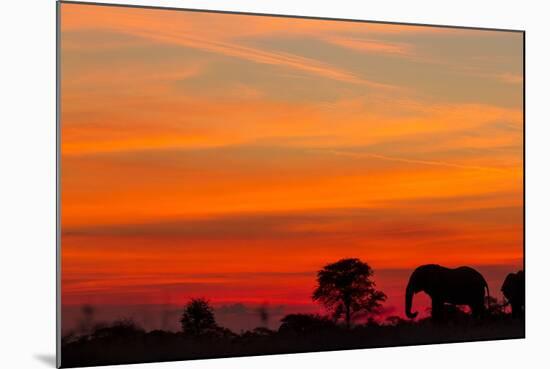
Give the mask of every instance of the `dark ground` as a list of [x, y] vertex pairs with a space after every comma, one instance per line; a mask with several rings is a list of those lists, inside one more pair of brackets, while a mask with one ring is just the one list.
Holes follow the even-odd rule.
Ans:
[[298, 319], [284, 323], [277, 332], [262, 328], [236, 334], [221, 327], [200, 336], [192, 336], [177, 332], [153, 331], [145, 332], [130, 321], [117, 322], [109, 326], [98, 327], [90, 334], [64, 337], [62, 348], [62, 367], [71, 367], [167, 361], [290, 353], [426, 344], [521, 338], [525, 338], [525, 327], [523, 319], [514, 320], [509, 316], [482, 321], [467, 320], [435, 324], [428, 320], [413, 322], [397, 319], [388, 324], [367, 323], [348, 329], [324, 319], [298, 317]]

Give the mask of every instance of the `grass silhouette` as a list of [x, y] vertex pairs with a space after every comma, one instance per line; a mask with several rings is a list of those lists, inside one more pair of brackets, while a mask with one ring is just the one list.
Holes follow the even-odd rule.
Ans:
[[118, 321], [106, 326], [97, 327], [92, 333], [77, 336], [73, 335], [64, 337], [62, 347], [62, 367], [88, 366], [212, 358], [337, 350], [470, 341], [521, 338], [525, 336], [523, 319], [513, 319], [511, 314], [498, 313], [481, 322], [472, 318], [467, 314], [461, 315], [444, 323], [435, 324], [429, 318], [414, 322], [394, 317], [383, 323], [371, 322], [355, 325], [348, 329], [344, 324], [337, 324], [325, 317], [301, 314], [292, 314], [284, 318], [280, 328], [275, 331], [260, 327], [256, 329], [238, 334], [221, 327], [199, 336], [178, 332], [172, 332], [157, 330], [146, 332], [130, 320]]

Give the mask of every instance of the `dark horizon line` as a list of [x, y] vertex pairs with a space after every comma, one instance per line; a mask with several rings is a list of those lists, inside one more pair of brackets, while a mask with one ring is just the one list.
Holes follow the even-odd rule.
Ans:
[[391, 25], [414, 26], [437, 28], [464, 29], [469, 30], [520, 33], [525, 34], [527, 30], [521, 29], [505, 28], [470, 26], [464, 26], [441, 24], [426, 23], [406, 22], [373, 20], [314, 16], [277, 14], [271, 13], [260, 13], [241, 11], [218, 10], [212, 9], [188, 8], [173, 7], [169, 6], [147, 5], [107, 3], [90, 1], [70, 0], [57, 0], [58, 3], [111, 7], [134, 8], [140, 9], [161, 10], [179, 11], [196, 12], [218, 14], [257, 16], [266, 17], [287, 18], [313, 20], [338, 21], [344, 22], [367, 23]]

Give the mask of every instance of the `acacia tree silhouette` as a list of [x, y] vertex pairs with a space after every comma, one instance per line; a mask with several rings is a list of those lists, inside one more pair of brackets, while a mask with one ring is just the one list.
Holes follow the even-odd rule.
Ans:
[[187, 334], [195, 336], [199, 336], [209, 332], [214, 331], [217, 327], [213, 310], [207, 299], [201, 298], [196, 298], [190, 300], [186, 305], [180, 321], [182, 327], [182, 331]]
[[360, 313], [368, 314], [375, 313], [382, 305], [380, 304], [386, 300], [386, 296], [383, 292], [376, 290], [375, 282], [371, 278], [373, 274], [372, 268], [367, 264], [356, 258], [351, 258], [347, 259], [342, 259], [334, 263], [326, 265], [321, 270], [317, 272], [317, 286], [312, 295], [312, 299], [321, 303], [332, 313], [334, 319], [337, 320], [344, 316], [346, 325], [349, 329], [353, 315]]

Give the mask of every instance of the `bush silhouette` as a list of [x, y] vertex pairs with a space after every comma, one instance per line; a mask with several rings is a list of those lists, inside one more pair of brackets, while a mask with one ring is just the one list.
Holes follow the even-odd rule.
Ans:
[[349, 329], [352, 318], [360, 313], [368, 316], [369, 314], [376, 313], [386, 299], [386, 295], [382, 292], [376, 289], [375, 283], [372, 279], [373, 271], [369, 265], [356, 258], [343, 259], [331, 264], [327, 265], [317, 273], [317, 286], [313, 293], [312, 300], [321, 302], [328, 310], [332, 312], [333, 318], [337, 320], [343, 317]]
[[490, 317], [497, 318], [502, 318], [506, 316], [507, 315], [506, 310], [508, 303], [504, 300], [499, 301], [496, 297], [488, 296], [486, 300], [487, 304], [487, 312]]
[[334, 328], [335, 324], [330, 319], [315, 314], [290, 314], [281, 319], [281, 325], [279, 328], [279, 333], [308, 334], [324, 331]]
[[119, 342], [131, 339], [138, 336], [144, 335], [145, 331], [140, 327], [131, 319], [124, 319], [120, 320], [115, 320], [112, 324], [108, 325], [97, 325], [90, 337], [91, 339], [96, 340], [107, 342], [113, 341], [114, 342]]
[[190, 300], [186, 305], [180, 321], [183, 333], [193, 336], [200, 336], [209, 333], [215, 332], [218, 328], [215, 319], [213, 309], [207, 300], [202, 298], [196, 298]]

